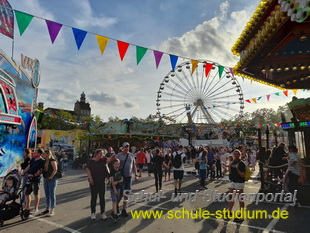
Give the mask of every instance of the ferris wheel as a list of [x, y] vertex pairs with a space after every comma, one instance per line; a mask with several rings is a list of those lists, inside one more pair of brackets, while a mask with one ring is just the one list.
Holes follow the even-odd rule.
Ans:
[[173, 117], [177, 122], [184, 123], [188, 122], [214, 124], [224, 119], [228, 119], [238, 115], [243, 115], [244, 103], [243, 93], [240, 85], [236, 78], [230, 73], [229, 69], [213, 62], [207, 61], [199, 61], [195, 70], [192, 73], [192, 66], [191, 62], [184, 62], [178, 65], [175, 70], [168, 73], [160, 84], [157, 94], [156, 106], [157, 108], [157, 115]]

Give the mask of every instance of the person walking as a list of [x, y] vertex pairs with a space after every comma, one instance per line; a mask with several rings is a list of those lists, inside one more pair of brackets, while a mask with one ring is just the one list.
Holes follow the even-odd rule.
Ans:
[[184, 164], [186, 160], [186, 156], [184, 153], [184, 149], [182, 145], [179, 145], [178, 150], [172, 153], [171, 161], [169, 163], [169, 167], [171, 164], [173, 171], [174, 179], [175, 195], [177, 195], [178, 191], [180, 192], [181, 190], [182, 182], [184, 174]]
[[[129, 151], [130, 144], [128, 142], [124, 142], [122, 146], [122, 151], [118, 155], [117, 153], [116, 158], [120, 160], [120, 166], [123, 178], [123, 190], [127, 192], [131, 192], [132, 180], [132, 173], [134, 173], [135, 179], [138, 182], [138, 178], [136, 165], [134, 155], [131, 153]], [[126, 210], [128, 197], [124, 196], [122, 213], [120, 214], [125, 217], [129, 216]], [[117, 212], [119, 212], [119, 201], [117, 207]]]
[[46, 210], [41, 213], [43, 215], [48, 214], [48, 216], [54, 216], [55, 212], [54, 212], [56, 204], [56, 189], [58, 181], [58, 177], [56, 175], [58, 167], [58, 165], [55, 159], [55, 158], [50, 150], [44, 150], [44, 154], [43, 157], [45, 161], [43, 172], [44, 184], [44, 188], [46, 200]]
[[39, 148], [38, 148], [34, 158], [31, 159], [29, 164], [25, 170], [23, 171], [22, 175], [29, 174], [27, 175], [29, 182], [29, 183], [26, 187], [25, 196], [26, 200], [26, 204], [25, 211], [30, 211], [31, 195], [32, 191], [34, 193], [35, 199], [35, 207], [32, 213], [37, 213], [39, 212], [38, 208], [40, 199], [39, 188], [42, 174], [45, 162], [43, 158], [42, 157], [44, 153], [43, 149]]
[[200, 186], [204, 189], [206, 189], [205, 183], [207, 174], [207, 166], [208, 160], [207, 155], [207, 151], [203, 150], [203, 151], [197, 158], [197, 159], [199, 163], [199, 172]]
[[[26, 169], [30, 162], [31, 158], [31, 150], [27, 148], [25, 148], [24, 151], [24, 161], [25, 162], [21, 163], [21, 168], [23, 172]], [[28, 178], [27, 174], [24, 174], [23, 177], [22, 187], [24, 188], [22, 193], [22, 201], [25, 205], [26, 200], [25, 202], [25, 194], [26, 188], [23, 187], [25, 187], [27, 182]]]
[[[241, 156], [241, 151], [236, 149], [233, 153], [233, 160], [229, 168], [230, 172], [230, 176], [231, 184], [230, 190], [231, 198], [232, 198], [232, 193], [235, 192], [239, 194], [239, 195], [243, 193], [244, 188], [245, 184], [244, 173], [245, 175], [245, 165], [243, 161], [242, 163]], [[229, 209], [228, 207], [229, 212], [231, 212], [233, 208], [234, 204], [234, 200], [232, 199], [229, 201]], [[245, 205], [243, 201], [239, 201], [240, 208], [241, 212], [244, 209]], [[238, 216], [237, 215], [234, 221], [237, 222], [241, 222], [244, 220]]]
[[154, 174], [155, 182], [156, 192], [157, 192], [162, 189], [162, 179], [163, 171], [162, 169], [164, 165], [164, 160], [162, 152], [160, 149], [156, 149], [155, 154], [155, 155], [152, 159], [153, 167], [154, 165]]
[[164, 182], [166, 181], [170, 181], [171, 165], [170, 166], [169, 162], [171, 159], [171, 149], [169, 149], [164, 157]]
[[91, 195], [91, 219], [94, 220], [96, 219], [96, 209], [97, 197], [99, 194], [100, 205], [101, 217], [104, 221], [107, 217], [105, 213], [105, 180], [108, 178], [109, 174], [108, 163], [114, 159], [114, 155], [106, 159], [105, 154], [108, 152], [104, 149], [97, 149], [94, 154], [93, 156], [88, 162], [86, 166], [86, 172], [87, 174], [90, 187]]
[[145, 148], [141, 147], [140, 151], [136, 154], [137, 164], [139, 172], [139, 177], [142, 177], [143, 168], [146, 162], [146, 155], [144, 151], [144, 149]]

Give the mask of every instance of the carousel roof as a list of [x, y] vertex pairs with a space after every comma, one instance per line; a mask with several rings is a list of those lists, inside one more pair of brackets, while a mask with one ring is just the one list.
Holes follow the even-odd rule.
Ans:
[[250, 20], [232, 48], [233, 53], [241, 58], [234, 68], [235, 74], [247, 78], [272, 86], [284, 89], [305, 89], [310, 88], [310, 0], [262, 0]]

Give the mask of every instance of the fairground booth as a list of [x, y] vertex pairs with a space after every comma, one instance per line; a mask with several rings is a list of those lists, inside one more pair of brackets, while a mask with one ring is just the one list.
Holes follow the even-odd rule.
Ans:
[[[234, 70], [235, 74], [258, 82], [284, 90], [291, 89], [291, 90], [306, 89], [310, 88], [310, 0], [265, 0], [260, 2], [250, 20], [232, 48], [232, 52], [236, 55], [241, 56], [239, 62], [235, 65]], [[310, 103], [309, 99], [298, 99], [294, 96], [292, 102], [288, 104], [294, 116], [292, 119], [282, 119], [282, 129], [287, 130], [289, 135], [289, 143], [297, 146], [301, 154], [302, 162], [302, 173], [306, 177], [301, 183], [299, 192], [303, 195], [303, 203], [310, 203], [310, 117]], [[267, 189], [262, 178], [262, 190]]]

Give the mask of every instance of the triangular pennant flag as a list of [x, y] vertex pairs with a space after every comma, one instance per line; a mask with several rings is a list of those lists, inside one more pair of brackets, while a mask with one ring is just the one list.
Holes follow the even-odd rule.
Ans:
[[217, 106], [213, 105], [213, 109], [214, 108]]
[[255, 103], [257, 103], [256, 98], [252, 98], [252, 101]]
[[84, 40], [87, 33], [88, 32], [79, 29], [73, 28], [72, 29], [75, 39], [76, 43], [78, 49], [80, 49], [81, 46]]
[[129, 46], [129, 43], [124, 42], [120, 41], [117, 41], [118, 48], [121, 61], [122, 61], [126, 53]]
[[259, 97], [258, 96], [257, 100], [260, 100], [262, 97], [263, 96]]
[[176, 70], [175, 69], [176, 64], [178, 59], [178, 56], [173, 55], [169, 54], [172, 68], [172, 71]]
[[280, 95], [279, 91], [278, 93], [273, 93], [278, 96]]
[[136, 53], [137, 65], [138, 65], [145, 54], [147, 50], [148, 49], [143, 47], [137, 46], [136, 47]]
[[251, 103], [251, 101], [249, 100], [245, 100], [246, 102]]
[[252, 84], [253, 80], [251, 79], [250, 81], [252, 86]]
[[192, 75], [196, 69], [199, 62], [196, 60], [191, 60], [192, 68], [192, 73], [191, 71]]
[[31, 15], [15, 10], [13, 11], [15, 11], [15, 15], [17, 22], [20, 34], [20, 36], [21, 36], [29, 25], [32, 19], [33, 19], [33, 15]]
[[51, 40], [51, 41], [53, 44], [55, 40], [62, 26], [63, 25], [52, 21], [45, 20], [48, 28], [49, 33]]
[[270, 99], [270, 95], [267, 95], [267, 101], [271, 100]]
[[223, 77], [222, 76], [223, 70], [224, 72], [224, 67], [222, 66], [218, 66], [219, 74], [219, 78]]
[[229, 68], [230, 72], [232, 75], [233, 77], [234, 75], [234, 73], [233, 68]]
[[296, 95], [298, 90], [296, 89], [291, 90], [293, 91], [294, 95]]
[[156, 70], [158, 67], [160, 62], [163, 55], [163, 53], [159, 51], [154, 51], [156, 50], [153, 51], [154, 55], [156, 64]]
[[206, 63], [205, 66], [205, 76], [208, 77], [208, 76], [213, 65], [214, 64], [208, 63]]
[[288, 90], [284, 90], [286, 91], [283, 91], [284, 95], [288, 96]]
[[101, 52], [101, 54], [103, 54], [105, 50], [107, 44], [109, 40], [109, 38], [103, 36], [97, 35], [96, 36], [97, 42]]

